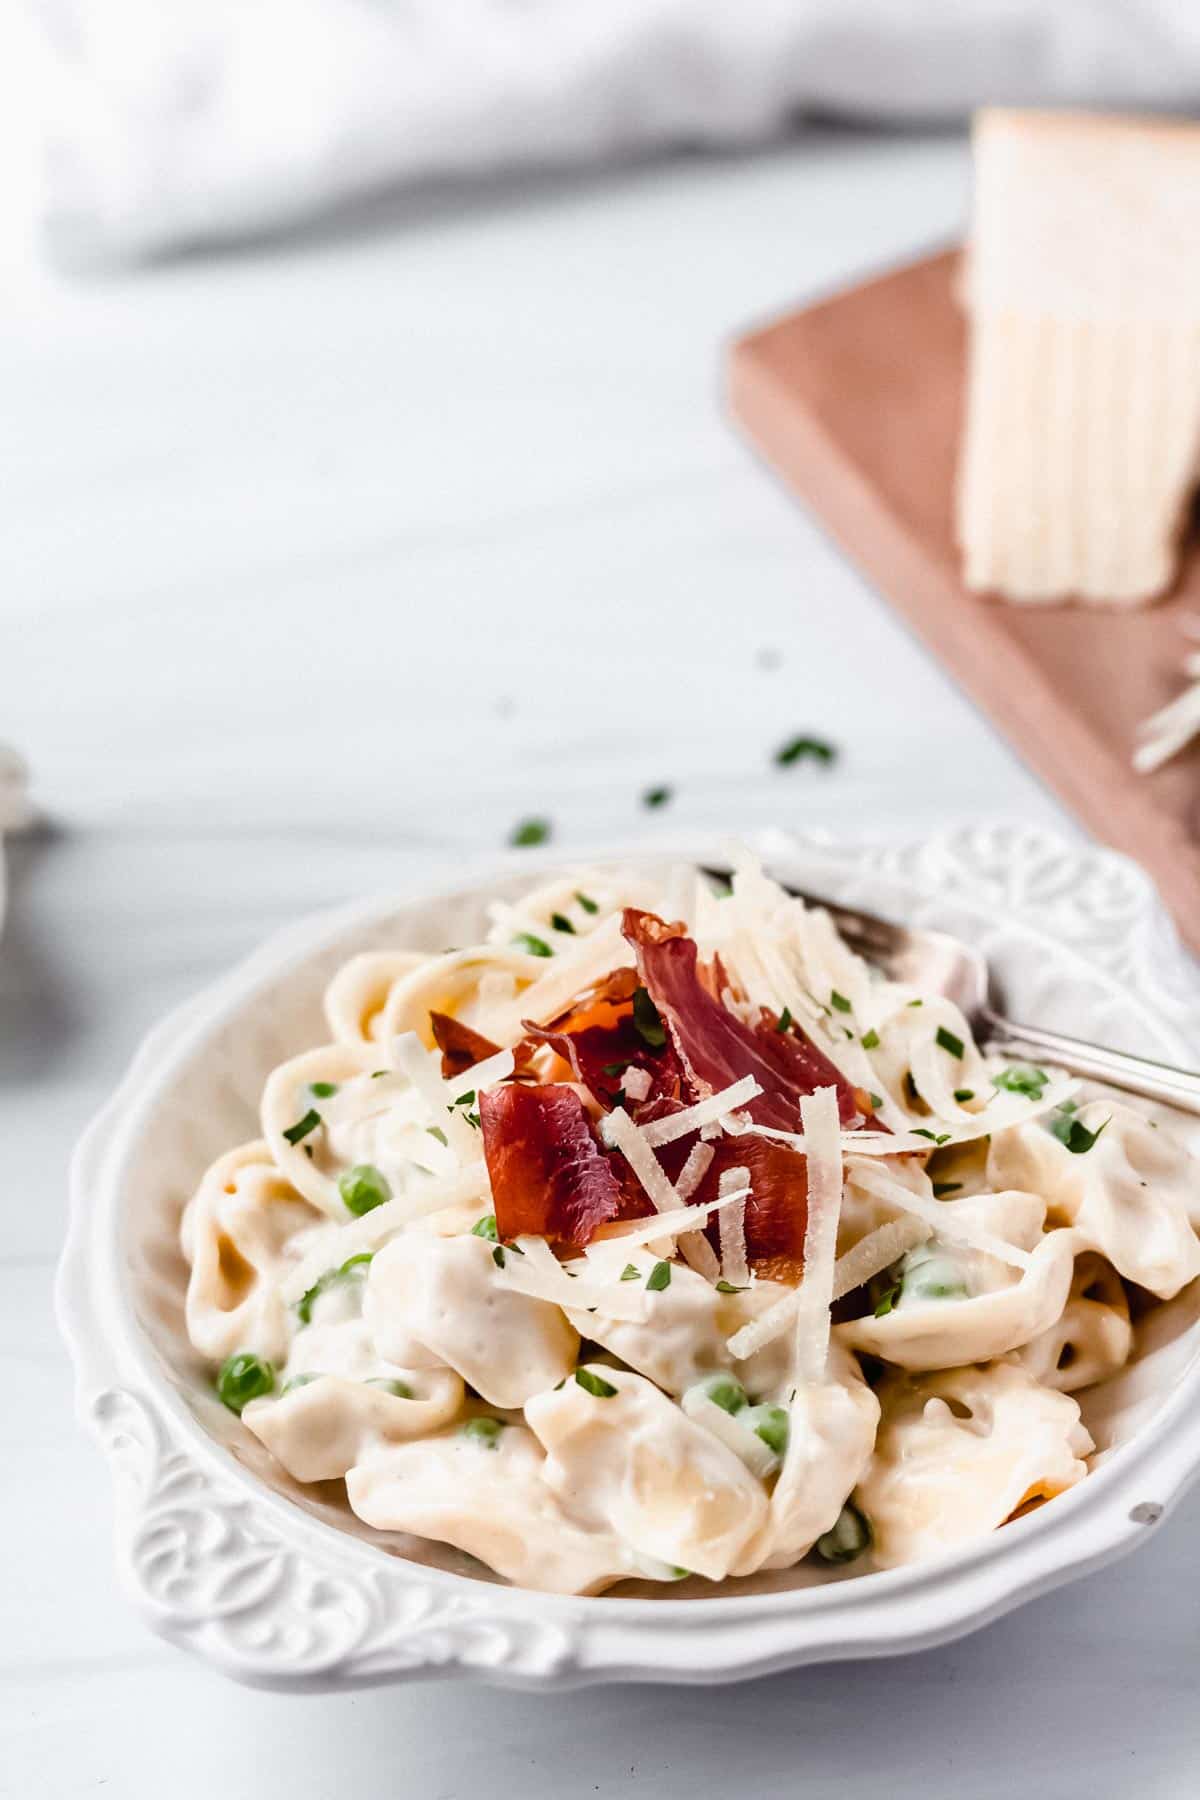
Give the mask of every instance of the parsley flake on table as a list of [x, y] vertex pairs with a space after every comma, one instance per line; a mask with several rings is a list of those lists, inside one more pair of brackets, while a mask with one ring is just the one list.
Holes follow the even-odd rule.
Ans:
[[535, 847], [548, 842], [552, 834], [552, 826], [550, 821], [543, 817], [530, 817], [520, 821], [513, 827], [508, 840], [511, 847]]
[[776, 766], [789, 767], [803, 760], [811, 760], [826, 766], [831, 765], [836, 759], [838, 753], [835, 746], [824, 740], [811, 735], [796, 735], [783, 743], [773, 755]]

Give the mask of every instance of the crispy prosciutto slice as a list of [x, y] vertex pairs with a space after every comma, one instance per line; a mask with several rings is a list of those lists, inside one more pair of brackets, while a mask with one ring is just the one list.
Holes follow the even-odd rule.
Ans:
[[[807, 1217], [807, 1168], [805, 1156], [770, 1139], [746, 1135], [738, 1138], [724, 1137], [711, 1144], [715, 1154], [691, 1203], [708, 1203], [718, 1198], [721, 1175], [728, 1169], [741, 1166], [748, 1171], [751, 1193], [745, 1204], [744, 1225], [747, 1258], [760, 1277], [795, 1283], [801, 1274]], [[719, 1226], [714, 1217], [705, 1229], [714, 1249], [720, 1251]]]
[[523, 1021], [527, 1043], [550, 1045], [568, 1064], [577, 1080], [585, 1085], [605, 1111], [620, 1102], [623, 1075], [630, 1067], [643, 1072], [649, 1081], [635, 1107], [640, 1121], [684, 1103], [684, 1072], [672, 1042], [643, 1018], [636, 997], [638, 978], [631, 968], [616, 970], [606, 983], [575, 1004], [569, 1012], [545, 1026]]
[[623, 933], [635, 950], [641, 978], [664, 1023], [690, 1084], [698, 1097], [722, 1090], [744, 1075], [753, 1074], [763, 1091], [745, 1108], [756, 1123], [790, 1131], [799, 1130], [799, 1099], [826, 1085], [836, 1087], [840, 1119], [845, 1127], [860, 1116], [859, 1096], [846, 1078], [794, 1023], [781, 1032], [779, 1019], [764, 1007], [754, 1026], [741, 1021], [705, 983], [713, 977], [698, 967], [698, 947], [680, 924], [668, 924], [654, 914], [627, 908], [623, 920]]
[[[431, 1032], [442, 1055], [441, 1073], [444, 1079], [448, 1080], [465, 1073], [477, 1064], [497, 1054], [501, 1047], [456, 1018], [431, 1009], [429, 1016]], [[519, 1080], [529, 1073], [529, 1051], [523, 1043], [515, 1047], [513, 1078]]]
[[583, 1248], [601, 1225], [612, 1220], [644, 1216], [652, 1210], [648, 1199], [624, 1173], [624, 1165], [600, 1147], [578, 1094], [567, 1086], [552, 1084], [533, 1087], [503, 1084], [482, 1091], [479, 1106], [484, 1149], [493, 1196], [498, 1235], [506, 1241], [525, 1233], [544, 1236], [549, 1242]]

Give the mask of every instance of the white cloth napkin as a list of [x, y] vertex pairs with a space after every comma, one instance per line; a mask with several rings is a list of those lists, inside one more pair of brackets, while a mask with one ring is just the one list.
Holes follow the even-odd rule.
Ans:
[[1200, 8], [1190, 0], [39, 0], [45, 33], [46, 215], [53, 246], [66, 258], [134, 256], [270, 230], [395, 183], [430, 177], [628, 156], [671, 145], [741, 145], [771, 136], [805, 113], [896, 120], [956, 118], [987, 100], [1187, 107], [1200, 99]]

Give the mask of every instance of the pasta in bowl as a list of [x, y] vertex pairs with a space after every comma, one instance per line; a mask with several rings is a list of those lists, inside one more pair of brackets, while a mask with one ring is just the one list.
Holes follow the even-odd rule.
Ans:
[[1200, 1186], [1192, 1154], [1156, 1119], [1047, 1069], [985, 1056], [951, 1001], [889, 982], [842, 944], [826, 912], [807, 908], [744, 856], [725, 891], [690, 867], [576, 869], [491, 904], [480, 942], [423, 954], [401, 944], [356, 954], [335, 973], [324, 998], [329, 1040], [276, 1066], [262, 1088], [259, 1136], [218, 1156], [183, 1212], [187, 1333], [225, 1406], [295, 1484], [335, 1484], [367, 1532], [444, 1546], [511, 1584], [562, 1596], [723, 1586], [804, 1564], [814, 1577], [892, 1570], [969, 1545], [1084, 1482], [1097, 1447], [1076, 1397], [1116, 1376], [1134, 1353], [1134, 1313], [1174, 1299], [1200, 1271]]
[[[652, 1130], [639, 1053], [610, 1057], [599, 1098], [546, 1036], [618, 968], [641, 987], [626, 908], [684, 926], [700, 969], [720, 957], [734, 1011], [779, 1006], [713, 933], [732, 930], [742, 903], [697, 888], [693, 870], [725, 858], [723, 846], [687, 842], [678, 852], [616, 854], [581, 872], [521, 851], [502, 865], [298, 922], [156, 1029], [77, 1148], [57, 1306], [76, 1366], [80, 1412], [114, 1466], [118, 1563], [125, 1586], [153, 1627], [242, 1680], [306, 1690], [456, 1672], [538, 1688], [612, 1679], [719, 1681], [830, 1658], [896, 1653], [956, 1635], [1138, 1544], [1200, 1469], [1200, 1282], [1168, 1292], [1191, 1166], [1172, 1143], [1171, 1118], [1108, 1119], [1108, 1096], [1065, 1091], [1052, 1070], [1039, 1097], [996, 1087], [989, 1144], [953, 1090], [992, 1084], [951, 1015], [894, 1007], [879, 1046], [850, 1046], [872, 1030], [841, 966], [792, 1022], [872, 1110], [837, 1122], [842, 1181], [836, 1216], [817, 1177], [800, 1210], [771, 1204], [813, 1121], [795, 1113], [758, 1130], [746, 1088], [674, 1139]], [[779, 879], [844, 903], [955, 931], [989, 956], [1025, 1016], [1181, 1062], [1200, 1036], [1200, 986], [1131, 864], [1008, 827], [940, 836], [909, 847], [832, 846], [763, 833], [754, 846]], [[591, 1171], [567, 1236], [497, 1200], [484, 1141], [488, 1114], [562, 1087]], [[698, 1140], [714, 1152], [680, 1220], [660, 1214], [636, 1167], [641, 1140], [676, 1190]], [[921, 1094], [943, 1076], [964, 1118], [932, 1123], [907, 1094], [907, 1071]], [[454, 1296], [481, 1276], [509, 1319], [503, 1336], [471, 1313]], [[1046, 1127], [1064, 1103], [1096, 1139], [1082, 1157]], [[931, 1472], [954, 1467], [953, 1533], [941, 1540]], [[803, 1277], [811, 1222], [810, 1270], [837, 1271], [824, 1317]], [[682, 1455], [696, 1447], [721, 1483], [691, 1487]], [[1148, 1237], [1127, 1203], [1168, 1189]], [[946, 1067], [937, 1026], [963, 1039], [962, 1074]], [[834, 1142], [827, 1108], [814, 1133], [829, 1173]], [[446, 1051], [432, 1029], [434, 1012], [461, 1028]], [[747, 865], [748, 904], [770, 896]], [[681, 1085], [673, 1117], [699, 1104]], [[739, 1207], [747, 1274], [737, 1275]]]

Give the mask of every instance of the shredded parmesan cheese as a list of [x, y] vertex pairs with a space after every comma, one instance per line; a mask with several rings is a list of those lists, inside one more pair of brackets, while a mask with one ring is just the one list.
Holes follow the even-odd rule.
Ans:
[[681, 1202], [643, 1134], [624, 1110], [618, 1108], [604, 1117], [600, 1133], [606, 1144], [621, 1151], [658, 1212], [668, 1212], [678, 1207]]
[[626, 1096], [635, 1103], [645, 1099], [652, 1088], [652, 1079], [648, 1071], [631, 1065], [625, 1071], [621, 1085]]
[[[415, 1033], [409, 1032], [395, 1037], [393, 1044], [393, 1055], [398, 1066], [429, 1105], [435, 1121], [446, 1136], [449, 1145], [461, 1159], [475, 1156], [476, 1135], [454, 1103], [456, 1097], [450, 1085], [442, 1079], [438, 1054], [427, 1050]], [[471, 1086], [468, 1082], [463, 1090], [467, 1092]]]
[[759, 1480], [765, 1479], [778, 1464], [777, 1454], [736, 1415], [732, 1415], [714, 1403], [698, 1384], [685, 1392], [680, 1403], [683, 1412], [727, 1445]]
[[295, 1304], [322, 1274], [346, 1261], [350, 1256], [375, 1248], [415, 1220], [478, 1198], [490, 1204], [487, 1170], [484, 1162], [474, 1162], [445, 1178], [428, 1182], [414, 1192], [401, 1195], [342, 1225], [333, 1225], [320, 1233], [313, 1246], [280, 1282], [279, 1292], [285, 1304]]
[[681, 1203], [688, 1202], [701, 1184], [716, 1154], [710, 1144], [699, 1142], [693, 1147], [678, 1177], [675, 1188], [676, 1196]]
[[483, 1060], [445, 1082], [450, 1101], [458, 1100], [464, 1093], [475, 1092], [504, 1080], [513, 1073], [514, 1063], [513, 1051], [505, 1049]]
[[520, 1236], [506, 1249], [504, 1264], [497, 1269], [496, 1278], [499, 1285], [530, 1298], [539, 1299], [564, 1309], [578, 1310], [599, 1309], [608, 1318], [643, 1324], [648, 1316], [648, 1300], [643, 1288], [617, 1282], [601, 1282], [582, 1275], [572, 1277], [558, 1260], [544, 1239], [536, 1236]]
[[[669, 1213], [679, 1208], [682, 1203], [642, 1133], [626, 1113], [620, 1108], [605, 1116], [601, 1129], [604, 1142], [622, 1151], [658, 1213]], [[719, 1265], [715, 1254], [705, 1238], [697, 1231], [680, 1238], [679, 1249], [688, 1264], [711, 1281], [719, 1276]]]
[[1132, 755], [1133, 768], [1140, 773], [1151, 772], [1174, 757], [1200, 733], [1200, 651], [1191, 651], [1184, 660], [1184, 672], [1189, 679], [1189, 685], [1167, 705], [1140, 723], [1137, 729], [1138, 743]]
[[783, 1296], [762, 1314], [749, 1322], [727, 1340], [726, 1348], [736, 1360], [747, 1360], [794, 1323], [799, 1303], [799, 1288]]
[[824, 1380], [827, 1363], [837, 1235], [843, 1192], [843, 1166], [836, 1089], [828, 1086], [800, 1099], [801, 1119], [807, 1144], [807, 1218], [804, 1245], [804, 1272], [799, 1292], [795, 1323], [795, 1369], [797, 1382], [818, 1383]]
[[932, 1235], [931, 1228], [915, 1215], [907, 1214], [899, 1219], [889, 1221], [867, 1235], [840, 1257], [835, 1265], [832, 1296], [835, 1300], [865, 1284], [891, 1265], [901, 1256]]
[[746, 1076], [719, 1093], [714, 1094], [681, 1111], [650, 1122], [640, 1128], [645, 1142], [652, 1147], [661, 1147], [705, 1126], [720, 1122], [725, 1115], [744, 1105], [763, 1091], [753, 1076]]
[[[891, 1157], [902, 1154], [930, 1154], [935, 1148], [964, 1145], [1016, 1124], [1027, 1122], [1054, 1110], [1079, 1092], [1080, 1082], [1066, 1076], [1048, 1083], [1039, 1101], [999, 1090], [980, 1112], [956, 1120], [940, 1119], [932, 1113], [918, 1128], [892, 1133], [840, 1130], [842, 1154], [867, 1157]], [[721, 1124], [730, 1135], [757, 1135], [783, 1142], [801, 1153], [806, 1153], [806, 1135], [726, 1117]]]
[[1021, 1269], [1030, 1267], [1030, 1254], [958, 1217], [953, 1204], [914, 1192], [868, 1161], [851, 1158], [848, 1169], [849, 1177], [856, 1186], [924, 1222], [934, 1234]]
[[593, 1241], [596, 1245], [620, 1244], [624, 1247], [651, 1243], [688, 1233], [694, 1233], [705, 1224], [711, 1214], [747, 1199], [750, 1189], [743, 1187], [727, 1194], [721, 1194], [714, 1200], [679, 1209], [651, 1220], [631, 1220], [603, 1226]]
[[[745, 1230], [745, 1198], [722, 1208], [719, 1218], [722, 1275], [727, 1282], [735, 1286], [745, 1286], [749, 1280], [749, 1270]], [[731, 1197], [739, 1188], [749, 1188], [749, 1171], [742, 1167], [726, 1169], [719, 1177], [718, 1191], [721, 1198]]]

